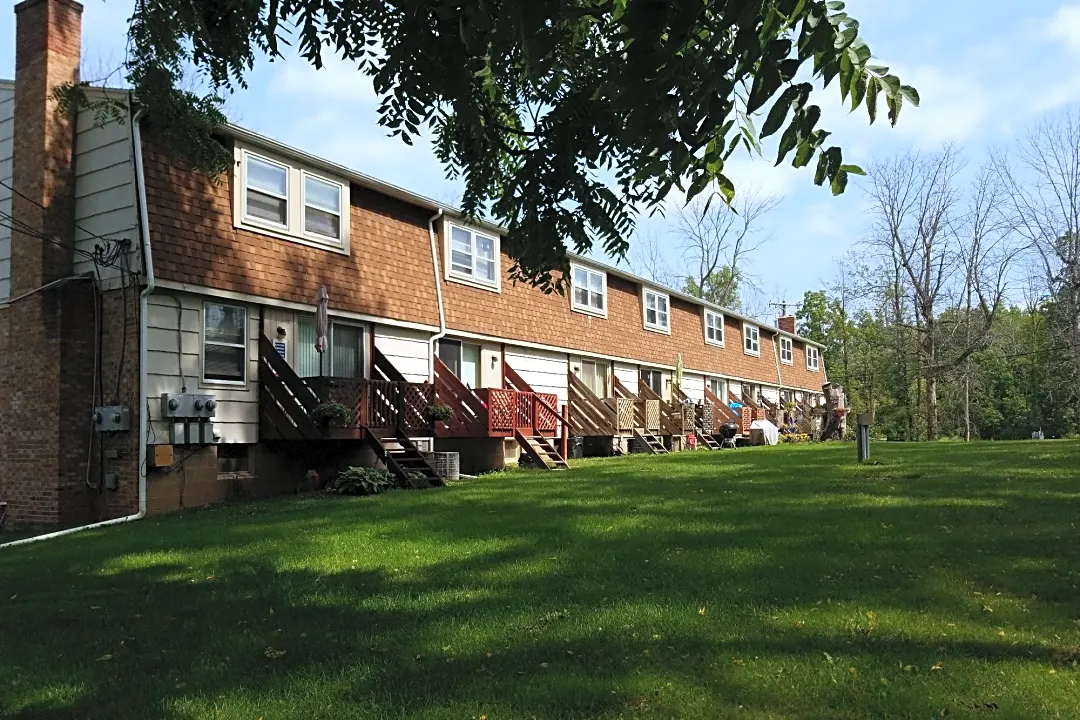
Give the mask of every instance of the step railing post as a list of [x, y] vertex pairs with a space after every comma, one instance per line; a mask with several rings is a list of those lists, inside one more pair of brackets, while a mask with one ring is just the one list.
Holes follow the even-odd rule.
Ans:
[[568, 411], [566, 404], [563, 404], [561, 408], [562, 431], [561, 436], [561, 456], [565, 462], [568, 458], [569, 436]]

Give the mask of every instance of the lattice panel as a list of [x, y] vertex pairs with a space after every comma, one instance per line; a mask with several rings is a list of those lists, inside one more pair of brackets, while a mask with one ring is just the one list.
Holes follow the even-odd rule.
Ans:
[[427, 430], [430, 425], [426, 416], [427, 407], [434, 403], [434, 386], [430, 384], [416, 384], [410, 383], [404, 386], [404, 410], [402, 422], [406, 430], [414, 431]]
[[689, 434], [694, 432], [695, 424], [695, 418], [696, 414], [695, 407], [692, 403], [686, 403], [681, 406], [681, 418], [682, 430], [684, 434]]
[[698, 423], [699, 427], [708, 434], [714, 434], [715, 425], [714, 424], [714, 410], [711, 402], [705, 402], [697, 407]]
[[[538, 431], [552, 431], [556, 429], [558, 421], [558, 415], [542, 405], [537, 403], [537, 418], [536, 422]], [[553, 408], [557, 408], [558, 398], [557, 394], [545, 393], [536, 393], [536, 396], [544, 401]]]
[[618, 429], [621, 431], [629, 431], [633, 429], [634, 425], [634, 401], [627, 398], [617, 398], [617, 417]]
[[513, 391], [498, 389], [489, 389], [488, 396], [489, 427], [493, 430], [511, 432], [515, 429], [516, 409], [516, 395]]
[[660, 411], [659, 400], [645, 400], [645, 415], [646, 429], [651, 430], [660, 430]]
[[744, 406], [740, 409], [741, 427], [741, 432], [744, 434], [748, 434], [750, 430], [753, 419], [753, 411], [750, 407]]

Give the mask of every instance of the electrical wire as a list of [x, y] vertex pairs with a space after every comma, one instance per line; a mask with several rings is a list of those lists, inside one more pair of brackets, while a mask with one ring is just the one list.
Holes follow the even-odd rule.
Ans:
[[[76, 222], [73, 222], [74, 227], [81, 230], [88, 235], [94, 238], [98, 239], [107, 244], [127, 243], [127, 239], [104, 237], [88, 230]], [[49, 210], [42, 203], [26, 195], [1, 179], [0, 186], [2, 186], [43, 210]]]

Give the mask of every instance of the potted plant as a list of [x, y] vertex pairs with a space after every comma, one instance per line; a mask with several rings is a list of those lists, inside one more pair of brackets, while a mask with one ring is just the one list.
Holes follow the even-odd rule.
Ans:
[[425, 409], [425, 418], [429, 423], [440, 422], [449, 422], [453, 417], [453, 410], [447, 405], [439, 403], [432, 403]]
[[324, 429], [332, 427], [346, 427], [353, 422], [354, 419], [352, 410], [343, 404], [335, 402], [324, 402], [312, 409], [309, 413], [309, 417], [317, 424]]

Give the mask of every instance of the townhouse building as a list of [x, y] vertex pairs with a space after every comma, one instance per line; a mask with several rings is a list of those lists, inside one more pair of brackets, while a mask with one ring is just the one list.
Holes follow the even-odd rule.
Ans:
[[[66, 115], [53, 94], [58, 85], [79, 79], [81, 5], [71, 0], [25, 0], [17, 5], [16, 79], [0, 84], [0, 363], [0, 499], [13, 523], [70, 525], [294, 489], [307, 472], [343, 462], [387, 462], [411, 477], [425, 474], [422, 450], [457, 450], [465, 470], [493, 469], [523, 453], [539, 464], [561, 459], [558, 436], [588, 437], [587, 451], [600, 453], [679, 445], [687, 437], [707, 438], [729, 420], [743, 430], [757, 416], [795, 422], [819, 403], [826, 374], [819, 346], [797, 334], [793, 316], [768, 325], [586, 257], [570, 256], [569, 292], [552, 295], [510, 280], [499, 226], [468, 222], [450, 207], [236, 126], [222, 127], [220, 140], [234, 154], [233, 170], [219, 177], [183, 166], [164, 153], [138, 114], [102, 124], [89, 109]], [[326, 351], [316, 352], [316, 298], [326, 289]], [[329, 424], [318, 418], [332, 401], [354, 413], [348, 422]], [[452, 415], [434, 417], [444, 404]]]

